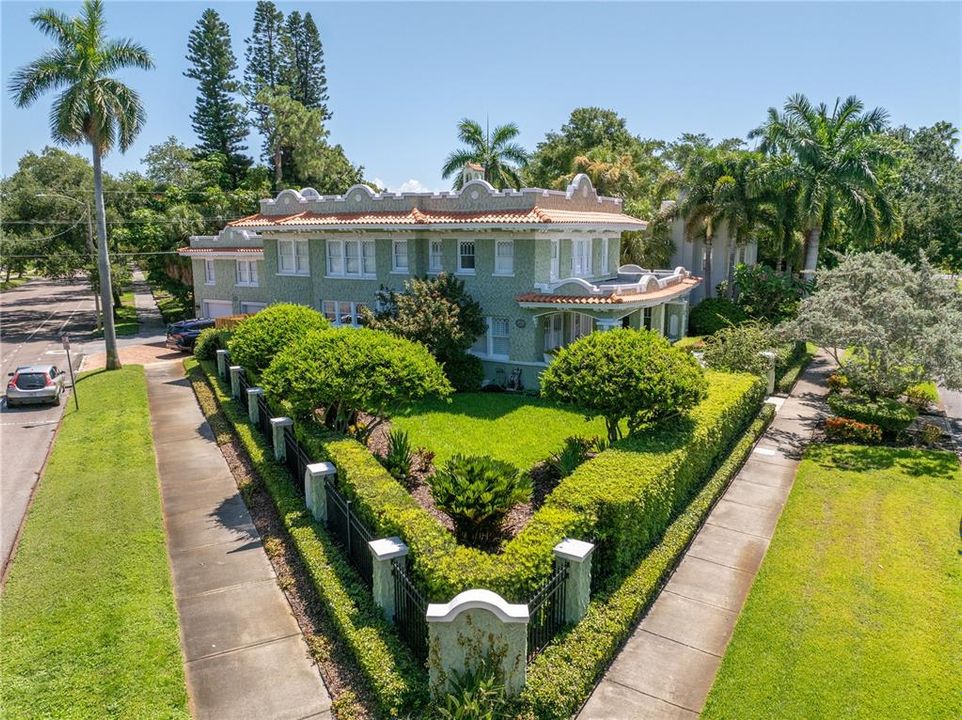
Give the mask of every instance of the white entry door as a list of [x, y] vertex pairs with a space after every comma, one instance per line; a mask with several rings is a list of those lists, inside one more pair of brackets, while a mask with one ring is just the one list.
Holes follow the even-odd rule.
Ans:
[[232, 301], [203, 300], [203, 307], [204, 317], [213, 318], [228, 316], [233, 314], [233, 305]]

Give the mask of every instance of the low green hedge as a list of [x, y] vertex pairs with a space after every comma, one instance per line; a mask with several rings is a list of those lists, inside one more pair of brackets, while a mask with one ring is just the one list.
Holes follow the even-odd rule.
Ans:
[[217, 375], [215, 366], [207, 361], [186, 360], [185, 364], [194, 383], [206, 380], [267, 490], [296, 550], [304, 563], [329, 616], [361, 670], [381, 711], [389, 718], [424, 706], [427, 697], [426, 674], [400, 640], [373, 601], [372, 595], [331, 539], [323, 525], [314, 521], [292, 483], [288, 471], [274, 460], [272, 451], [258, 431], [251, 427], [246, 414], [238, 403], [231, 401], [228, 387]]
[[589, 696], [598, 679], [630, 633], [641, 614], [655, 598], [663, 583], [698, 530], [714, 503], [741, 467], [755, 443], [774, 416], [774, 407], [766, 403], [756, 419], [734, 446], [726, 459], [680, 515], [670, 524], [658, 543], [628, 575], [614, 578], [591, 600], [584, 619], [549, 645], [528, 667], [526, 686], [521, 694], [522, 717], [540, 720], [561, 720], [569, 718]]
[[776, 360], [776, 392], [783, 394], [789, 394], [796, 383], [798, 378], [814, 357], [816, 352], [817, 348], [809, 343], [802, 342], [784, 346], [788, 349], [779, 349]]
[[905, 430], [911, 424], [918, 414], [917, 410], [909, 405], [893, 399], [881, 397], [873, 401], [867, 397], [851, 394], [842, 394], [834, 393], [828, 396], [828, 405], [835, 415], [880, 427], [883, 433], [896, 434]]
[[299, 427], [296, 431], [313, 458], [330, 460], [338, 467], [338, 482], [360, 516], [381, 536], [400, 535], [409, 546], [414, 571], [430, 600], [446, 602], [460, 591], [477, 586], [497, 591], [511, 601], [524, 602], [551, 571], [554, 545], [567, 536], [594, 540], [599, 544], [595, 556], [600, 572], [614, 575], [633, 565], [662, 533], [672, 517], [699, 488], [720, 456], [756, 413], [764, 393], [763, 383], [755, 376], [708, 372], [709, 396], [684, 418], [677, 418], [639, 436], [622, 440], [583, 465], [559, 484], [523, 530], [496, 555], [461, 546], [373, 457], [366, 447], [352, 439], [327, 434], [318, 427]]

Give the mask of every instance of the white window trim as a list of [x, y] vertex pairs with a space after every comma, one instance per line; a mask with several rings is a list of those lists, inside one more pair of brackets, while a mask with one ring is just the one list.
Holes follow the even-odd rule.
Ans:
[[550, 239], [549, 254], [549, 282], [557, 282], [560, 278], [560, 239]]
[[[376, 279], [376, 247], [374, 239], [362, 239], [356, 240], [350, 239], [325, 239], [325, 278], [332, 279], [346, 278], [357, 279]], [[358, 272], [348, 272], [346, 242], [358, 242]], [[364, 248], [368, 243], [374, 249], [375, 267], [374, 272], [364, 272]], [[332, 272], [330, 260], [332, 248], [338, 248], [342, 268], [342, 272]]]
[[[495, 354], [493, 350], [494, 342], [492, 316], [486, 316], [484, 320], [486, 328], [484, 335], [482, 336], [485, 340], [485, 352], [481, 353], [475, 350], [469, 351], [474, 355], [480, 358], [498, 361], [506, 361], [510, 360], [510, 353], [506, 354]], [[510, 331], [511, 323], [509, 318], [498, 316], [498, 318], [506, 321], [509, 334], [505, 336], [508, 340], [510, 347]]]
[[[571, 239], [571, 277], [587, 278], [592, 276], [592, 264], [593, 244], [591, 239], [579, 238]], [[584, 266], [579, 269], [576, 265], [576, 258], [581, 256], [585, 261]], [[587, 248], [587, 253], [576, 253], [574, 249], [578, 246]]]
[[[496, 277], [514, 277], [515, 274], [514, 269], [515, 268], [514, 257], [515, 244], [513, 239], [496, 239], [494, 245], [494, 272], [491, 274]], [[509, 244], [511, 247], [511, 267], [510, 271], [498, 271], [498, 246], [501, 244]]]
[[[256, 260], [243, 260], [239, 259], [235, 261], [235, 286], [240, 287], [259, 287], [259, 276]], [[240, 276], [240, 272], [241, 264], [247, 265], [248, 269], [248, 281], [241, 281]]]
[[210, 286], [216, 285], [216, 273], [213, 259], [204, 259], [205, 285]]
[[[434, 239], [429, 240], [428, 251], [428, 270], [429, 274], [438, 274], [444, 271], [444, 247], [442, 239]], [[438, 258], [439, 262], [437, 266], [432, 263], [435, 256], [433, 252], [433, 248], [435, 244], [438, 244], [440, 248]]]
[[601, 243], [601, 262], [598, 270], [598, 274], [603, 275], [608, 275], [610, 271], [609, 250], [610, 252], [609, 237], [604, 237], [600, 239]]
[[[322, 300], [320, 304], [321, 313], [326, 316], [325, 303], [334, 303], [335, 307], [334, 313], [335, 319], [329, 321], [333, 327], [360, 327], [358, 306], [366, 306], [368, 303], [363, 303], [334, 300]], [[340, 321], [341, 315], [339, 309], [341, 304], [350, 304], [351, 323], [345, 324]]]
[[[456, 275], [472, 276], [476, 275], [477, 263], [477, 240], [459, 240], [458, 245], [457, 268]], [[473, 254], [475, 266], [474, 268], [463, 268], [461, 264], [462, 260], [462, 255], [461, 248], [464, 243], [471, 243], [474, 250]]]
[[[291, 238], [286, 239], [282, 238], [277, 240], [278, 256], [278, 270], [276, 274], [279, 276], [298, 277], [306, 277], [310, 276], [310, 268], [309, 245], [307, 239]], [[281, 268], [281, 244], [291, 244], [291, 258], [294, 266], [294, 270], [285, 270]], [[302, 242], [307, 249], [306, 262], [306, 268], [302, 270], [297, 270], [297, 245]]]
[[[402, 275], [410, 275], [410, 260], [408, 240], [406, 239], [393, 239], [391, 245], [391, 274]], [[406, 267], [401, 267], [396, 264], [397, 258], [397, 246], [400, 242], [405, 244], [405, 254], [407, 263]]]

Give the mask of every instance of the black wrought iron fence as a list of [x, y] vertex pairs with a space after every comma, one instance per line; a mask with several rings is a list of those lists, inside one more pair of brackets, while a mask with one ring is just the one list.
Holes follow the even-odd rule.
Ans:
[[339, 491], [331, 478], [325, 478], [327, 502], [327, 526], [333, 538], [342, 546], [351, 562], [369, 588], [373, 585], [373, 562], [368, 544], [375, 537], [353, 510], [351, 501], [345, 498]]
[[239, 385], [239, 400], [241, 405], [246, 412], [248, 409], [248, 396], [247, 391], [249, 387], [245, 372], [241, 370], [238, 375]]
[[311, 462], [305, 452], [295, 438], [293, 430], [291, 426], [286, 426], [284, 430], [285, 458], [285, 463], [292, 477], [292, 481], [295, 489], [303, 498], [304, 495], [304, 479], [307, 466]]
[[407, 565], [395, 558], [392, 562], [392, 573], [394, 580], [394, 623], [399, 635], [419, 660], [426, 660], [428, 645], [428, 629], [426, 619], [427, 601], [407, 572]]
[[258, 412], [258, 425], [260, 430], [264, 436], [268, 445], [273, 448], [273, 436], [272, 427], [270, 422], [272, 415], [265, 397], [262, 394], [257, 396]]
[[565, 608], [566, 588], [569, 571], [568, 561], [559, 560], [552, 575], [540, 586], [528, 603], [529, 616], [528, 629], [528, 661], [533, 660], [565, 625]]

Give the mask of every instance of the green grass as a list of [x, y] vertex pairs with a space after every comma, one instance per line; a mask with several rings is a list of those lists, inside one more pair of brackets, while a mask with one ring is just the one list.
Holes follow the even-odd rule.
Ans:
[[919, 450], [839, 445], [812, 446], [806, 455], [768, 553], [737, 626], [702, 717], [752, 719], [863, 718], [867, 720], [962, 717], [962, 569], [958, 522], [962, 496], [962, 474], [953, 454]]
[[31, 275], [25, 274], [20, 277], [12, 277], [8, 280], [0, 281], [0, 292], [14, 289], [21, 286], [26, 283], [31, 279]]
[[458, 453], [473, 455], [488, 455], [511, 463], [522, 470], [528, 470], [560, 448], [566, 438], [573, 435], [606, 437], [605, 423], [601, 417], [588, 421], [576, 410], [533, 397], [498, 393], [464, 393], [455, 395], [450, 404], [436, 401], [422, 403], [406, 414], [392, 419], [392, 427], [407, 431], [413, 447], [423, 446], [435, 452], [435, 463], [439, 464]]
[[115, 328], [117, 336], [131, 336], [137, 333], [139, 326], [137, 318], [137, 311], [135, 305], [134, 293], [130, 291], [123, 293], [121, 297], [121, 307], [115, 309]]
[[4, 718], [189, 718], [176, 612], [172, 596], [143, 368], [129, 365], [121, 371], [86, 374], [78, 384], [80, 412], [70, 403], [38, 490], [3, 594], [0, 681]]

